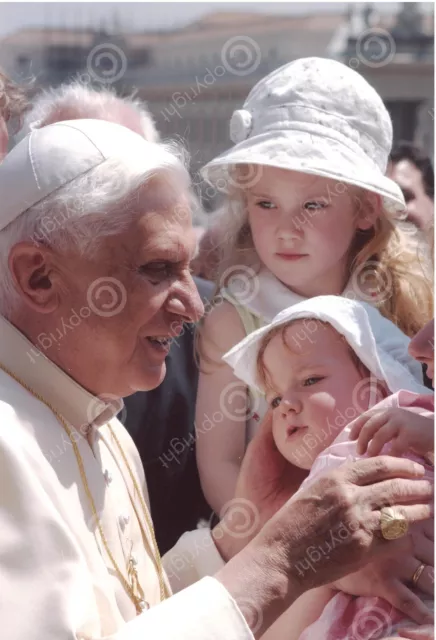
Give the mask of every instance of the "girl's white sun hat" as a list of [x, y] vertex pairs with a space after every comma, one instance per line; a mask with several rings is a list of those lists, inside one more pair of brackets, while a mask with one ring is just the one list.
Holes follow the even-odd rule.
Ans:
[[[397, 184], [385, 176], [388, 160], [392, 145], [392, 123], [388, 112], [377, 92], [360, 74], [341, 63], [330, 59], [311, 57], [296, 60], [276, 70], [260, 81], [251, 91], [242, 109], [234, 112], [230, 124], [230, 136], [235, 146], [208, 163], [201, 172], [205, 179], [224, 192], [236, 181], [241, 186], [253, 186], [260, 177], [262, 165], [297, 171], [333, 179], [343, 183], [359, 186], [382, 196], [384, 208], [392, 214], [405, 210], [403, 194]], [[242, 164], [254, 166], [255, 170], [240, 180], [232, 175], [231, 168]]]

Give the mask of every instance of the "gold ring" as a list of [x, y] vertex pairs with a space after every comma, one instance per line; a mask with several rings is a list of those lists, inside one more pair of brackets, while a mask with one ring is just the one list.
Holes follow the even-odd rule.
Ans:
[[425, 564], [421, 564], [415, 571], [412, 577], [411, 581], [414, 587], [417, 587], [417, 584], [425, 568]]
[[400, 511], [392, 507], [383, 507], [381, 510], [380, 525], [383, 538], [387, 540], [394, 540], [403, 537], [408, 532], [408, 521]]

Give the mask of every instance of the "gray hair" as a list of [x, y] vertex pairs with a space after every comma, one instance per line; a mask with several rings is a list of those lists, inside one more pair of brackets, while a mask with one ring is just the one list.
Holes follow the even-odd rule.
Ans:
[[[179, 178], [190, 197], [190, 204], [195, 206], [196, 200], [194, 193], [190, 189], [190, 179], [187, 167], [188, 159], [185, 150], [173, 144], [162, 145], [174, 157], [178, 159], [178, 163], [162, 161], [151, 170], [141, 174], [133, 173], [121, 160], [109, 160], [88, 171], [28, 209], [4, 229], [0, 231], [0, 314], [9, 317], [20, 303], [20, 297], [15, 287], [9, 267], [9, 254], [13, 246], [20, 242], [33, 242], [37, 245], [48, 246], [61, 252], [73, 247], [82, 255], [91, 255], [97, 251], [105, 237], [121, 233], [126, 230], [138, 212], [137, 200], [138, 190], [153, 179]], [[152, 189], [149, 195], [155, 207], [156, 190]], [[187, 211], [175, 211], [174, 215], [182, 217]], [[147, 204], [140, 209], [147, 210]]]
[[134, 117], [138, 118], [143, 137], [150, 142], [159, 142], [160, 137], [151, 114], [144, 103], [140, 100], [128, 96], [122, 98], [116, 95], [115, 91], [109, 88], [93, 89], [79, 79], [70, 84], [66, 84], [43, 91], [35, 98], [32, 108], [25, 116], [22, 133], [26, 135], [35, 128], [41, 128], [47, 125], [64, 120], [82, 119], [89, 118], [107, 120], [121, 124], [121, 112], [128, 109]]

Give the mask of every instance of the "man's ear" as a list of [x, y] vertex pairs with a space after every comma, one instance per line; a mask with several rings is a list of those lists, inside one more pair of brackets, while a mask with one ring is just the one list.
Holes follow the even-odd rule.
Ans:
[[55, 255], [50, 248], [30, 242], [20, 242], [13, 246], [10, 252], [8, 261], [14, 284], [23, 301], [34, 310], [40, 313], [52, 313], [58, 306], [60, 301], [59, 296], [60, 289], [59, 272], [56, 267]]
[[358, 195], [354, 196], [356, 216], [356, 227], [361, 230], [367, 230], [374, 226], [376, 221], [380, 215], [382, 206], [382, 200], [380, 195], [371, 192], [367, 192], [363, 195]]

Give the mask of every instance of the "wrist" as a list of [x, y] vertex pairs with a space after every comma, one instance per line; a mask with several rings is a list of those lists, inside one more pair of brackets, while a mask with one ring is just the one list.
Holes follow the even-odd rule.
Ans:
[[281, 553], [277, 554], [277, 550], [271, 548], [260, 539], [256, 538], [239, 553], [235, 555], [215, 577], [224, 585], [237, 604], [256, 638], [264, 634], [267, 630], [300, 596], [304, 591], [298, 583], [290, 579], [291, 572], [287, 572], [280, 559]]

